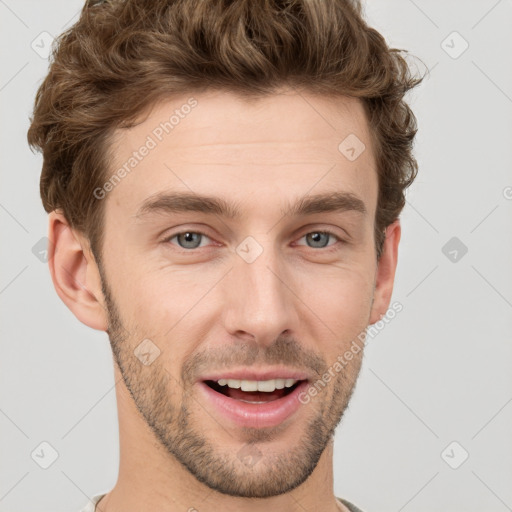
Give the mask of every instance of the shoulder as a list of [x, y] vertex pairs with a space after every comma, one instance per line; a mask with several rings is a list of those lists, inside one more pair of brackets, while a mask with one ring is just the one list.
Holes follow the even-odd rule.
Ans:
[[363, 512], [363, 511], [350, 502], [341, 498], [336, 497], [336, 499], [346, 506], [349, 510], [351, 512]]
[[100, 494], [92, 497], [87, 504], [80, 512], [95, 512], [96, 505], [99, 501], [102, 498], [107, 494]]

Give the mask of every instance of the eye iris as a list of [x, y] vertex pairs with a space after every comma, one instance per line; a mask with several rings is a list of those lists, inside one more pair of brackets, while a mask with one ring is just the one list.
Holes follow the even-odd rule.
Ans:
[[314, 232], [307, 235], [307, 238], [308, 236], [310, 240], [313, 240], [313, 243], [317, 243], [319, 238], [324, 237], [325, 237], [326, 244], [320, 245], [320, 247], [324, 247], [327, 246], [327, 242], [328, 238], [330, 235], [327, 233], [318, 232]]
[[181, 246], [181, 240], [185, 240], [185, 244], [192, 242], [192, 247], [185, 245], [185, 248], [194, 248], [198, 247], [199, 244], [194, 245], [193, 239], [196, 238], [196, 241], [200, 240], [200, 233], [186, 232], [178, 235], [177, 237]]

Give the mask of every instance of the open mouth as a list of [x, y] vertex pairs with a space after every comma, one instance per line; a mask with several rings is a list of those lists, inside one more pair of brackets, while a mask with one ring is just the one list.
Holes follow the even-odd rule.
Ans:
[[271, 428], [282, 424], [296, 414], [307, 414], [310, 408], [304, 407], [299, 398], [309, 385], [308, 379], [279, 378], [263, 380], [239, 380], [235, 378], [217, 378], [210, 376], [198, 382], [198, 392], [206, 407], [210, 411], [217, 417], [221, 417], [231, 424], [247, 428]]
[[221, 394], [229, 398], [248, 403], [259, 404], [275, 401], [285, 397], [290, 394], [300, 385], [306, 381], [287, 379], [286, 382], [283, 378], [282, 382], [275, 381], [253, 382], [227, 381], [223, 380], [218, 381], [208, 380], [204, 381], [206, 385], [216, 392]]

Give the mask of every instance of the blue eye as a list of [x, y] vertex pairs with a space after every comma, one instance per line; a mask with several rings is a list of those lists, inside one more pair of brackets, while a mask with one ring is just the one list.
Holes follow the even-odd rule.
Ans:
[[[195, 249], [200, 247], [200, 243], [203, 237], [209, 238], [204, 233], [189, 231], [178, 233], [164, 240], [165, 242], [169, 242], [175, 238], [179, 241], [178, 244], [181, 247], [185, 249]], [[197, 243], [199, 240], [199, 244]]]
[[336, 243], [327, 245], [328, 238], [334, 238], [338, 241], [342, 241], [339, 237], [333, 233], [329, 231], [315, 231], [308, 233], [302, 237], [307, 239], [315, 244], [312, 248], [323, 248], [334, 245]]

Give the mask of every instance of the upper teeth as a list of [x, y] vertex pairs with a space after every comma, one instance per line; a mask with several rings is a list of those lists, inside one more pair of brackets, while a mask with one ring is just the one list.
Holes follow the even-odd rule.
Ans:
[[294, 379], [275, 379], [263, 381], [242, 380], [230, 379], [221, 379], [217, 381], [220, 386], [224, 386], [226, 385], [231, 388], [237, 389], [241, 388], [242, 391], [254, 391], [271, 392], [277, 389], [282, 389], [285, 387], [291, 387], [298, 381]]

